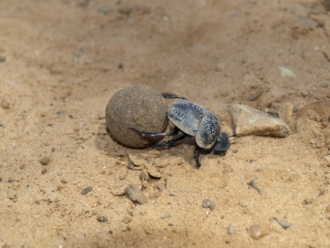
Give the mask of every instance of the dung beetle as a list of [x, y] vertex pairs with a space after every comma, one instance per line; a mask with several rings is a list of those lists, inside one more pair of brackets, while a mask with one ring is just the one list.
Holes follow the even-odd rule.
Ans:
[[177, 134], [179, 130], [184, 133], [180, 136], [168, 141], [154, 145], [153, 148], [158, 148], [172, 145], [187, 136], [193, 136], [195, 139], [196, 145], [194, 153], [194, 158], [196, 162], [196, 167], [200, 168], [199, 156], [200, 152], [210, 152], [214, 150], [216, 153], [225, 154], [230, 145], [229, 137], [226, 133], [222, 133], [220, 123], [213, 113], [205, 108], [189, 101], [185, 98], [169, 93], [163, 93], [162, 96], [169, 99], [180, 98], [174, 104], [170, 106], [167, 112], [168, 119], [176, 126], [167, 133], [152, 133], [144, 132], [131, 128], [131, 129], [135, 131], [142, 137], [148, 138], [172, 136]]

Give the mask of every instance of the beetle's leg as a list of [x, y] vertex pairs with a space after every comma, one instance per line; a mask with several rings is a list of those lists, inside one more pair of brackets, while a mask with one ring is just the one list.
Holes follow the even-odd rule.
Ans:
[[176, 128], [174, 128], [167, 133], [154, 133], [142, 132], [134, 128], [129, 128], [139, 134], [141, 137], [152, 138], [157, 138], [169, 136], [176, 134], [178, 132], [178, 128], [174, 127]]
[[188, 100], [184, 97], [181, 97], [171, 93], [164, 93], [160, 94], [165, 98], [168, 99], [173, 99], [180, 98], [178, 99]]
[[155, 148], [159, 148], [167, 146], [171, 146], [171, 145], [175, 144], [175, 142], [182, 140], [185, 136], [186, 138], [186, 134], [184, 134], [180, 136], [171, 140], [169, 140], [165, 142], [157, 144], [151, 147]]
[[199, 159], [199, 153], [200, 155], [199, 147], [196, 145], [194, 153], [194, 158], [196, 162], [196, 166], [198, 170], [201, 166]]

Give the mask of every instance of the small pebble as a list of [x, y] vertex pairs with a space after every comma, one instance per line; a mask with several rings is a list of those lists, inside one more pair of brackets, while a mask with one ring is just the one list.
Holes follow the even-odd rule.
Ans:
[[295, 77], [294, 73], [290, 70], [286, 68], [279, 66], [278, 69], [279, 73], [281, 77]]
[[82, 0], [79, 4], [80, 7], [87, 7], [89, 4], [90, 0]]
[[132, 7], [125, 5], [121, 5], [118, 9], [119, 13], [129, 15], [133, 9]]
[[166, 219], [171, 217], [171, 215], [169, 214], [165, 214], [160, 217], [162, 219]]
[[107, 222], [108, 220], [107, 216], [98, 216], [97, 219], [99, 222]]
[[45, 156], [40, 159], [40, 163], [43, 165], [48, 165], [50, 162], [50, 157], [46, 156]]
[[0, 178], [0, 182], [3, 180], [1, 176]]
[[[330, 212], [330, 206], [329, 204], [326, 208], [326, 211], [329, 212]], [[0, 179], [0, 181], [1, 181], [1, 180]]]
[[326, 84], [321, 84], [320, 87], [325, 88], [326, 88], [330, 85]]
[[225, 64], [223, 63], [218, 63], [216, 66], [216, 70], [220, 72], [225, 70]]
[[5, 100], [4, 99], [1, 103], [2, 108], [5, 109], [9, 109], [10, 107], [10, 105], [8, 101]]
[[275, 218], [274, 219], [285, 229], [289, 228], [291, 225], [292, 224], [286, 221]]
[[262, 190], [257, 186], [256, 181], [258, 179], [252, 179], [248, 184], [253, 188], [257, 190], [260, 195], [262, 195]]
[[8, 181], [10, 183], [15, 182], [15, 180], [11, 178], [9, 178]]
[[306, 205], [308, 205], [314, 202], [315, 199], [311, 197], [312, 198], [307, 198], [302, 202]]
[[142, 170], [140, 174], [140, 180], [142, 181], [146, 181], [147, 183], [149, 179], [149, 175], [146, 171]]
[[2, 56], [0, 56], [0, 62], [5, 62], [6, 61], [6, 57]]
[[125, 187], [125, 193], [129, 199], [130, 198], [133, 201], [135, 201], [141, 204], [141, 205], [147, 203], [147, 198], [140, 189], [136, 186], [132, 184], [133, 185], [129, 185], [126, 189]]
[[203, 208], [208, 208], [212, 210], [215, 208], [216, 204], [212, 201], [208, 199], [204, 199], [202, 205]]
[[67, 181], [64, 179], [59, 180], [62, 182], [60, 183], [67, 184]]
[[229, 225], [227, 228], [227, 234], [230, 235], [236, 235], [237, 233], [236, 227], [232, 225]]
[[109, 13], [110, 11], [110, 9], [105, 7], [100, 7], [102, 8], [98, 8], [97, 11], [105, 15]]
[[163, 190], [163, 186], [159, 184], [156, 186], [159, 191], [162, 192]]
[[260, 88], [255, 89], [251, 90], [249, 94], [248, 95], [247, 100], [249, 101], [253, 101], [257, 99], [261, 94], [262, 96], [263, 90]]
[[308, 92], [306, 91], [302, 91], [301, 94], [301, 96], [306, 97], [308, 94]]
[[94, 189], [90, 186], [89, 186], [85, 188], [81, 191], [81, 194], [85, 195], [93, 190]]
[[255, 225], [251, 225], [249, 230], [249, 234], [252, 239], [257, 240], [258, 240], [266, 235], [267, 235], [267, 231], [266, 230], [263, 226], [257, 224]]

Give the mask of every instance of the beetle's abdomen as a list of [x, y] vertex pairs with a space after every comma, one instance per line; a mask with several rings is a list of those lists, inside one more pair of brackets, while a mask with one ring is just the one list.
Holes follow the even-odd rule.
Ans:
[[211, 113], [209, 113], [204, 116], [203, 116], [199, 126], [198, 131], [195, 138], [198, 146], [205, 149], [210, 149], [215, 143], [220, 135], [221, 129], [218, 119]]
[[198, 105], [185, 100], [178, 100], [169, 108], [167, 113], [168, 117], [173, 124], [185, 133], [192, 136], [196, 136], [196, 134], [200, 125], [203, 116], [209, 112], [208, 110]]

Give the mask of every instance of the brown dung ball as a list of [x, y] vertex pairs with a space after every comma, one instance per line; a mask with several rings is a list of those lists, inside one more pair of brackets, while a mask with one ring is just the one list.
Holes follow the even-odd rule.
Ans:
[[142, 138], [134, 131], [129, 128], [133, 128], [143, 132], [157, 133], [164, 132], [166, 129], [168, 124], [167, 111], [168, 107], [166, 101], [159, 92], [148, 86], [142, 85], [137, 85], [133, 86], [129, 86], [119, 90], [110, 99], [106, 107], [106, 124], [112, 138], [114, 139], [123, 145], [133, 148], [144, 148], [154, 144], [161, 140], [153, 138], [152, 139]]

